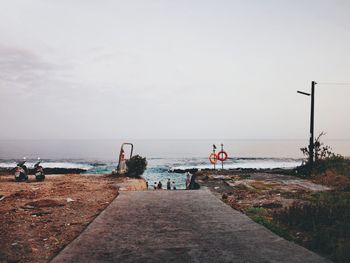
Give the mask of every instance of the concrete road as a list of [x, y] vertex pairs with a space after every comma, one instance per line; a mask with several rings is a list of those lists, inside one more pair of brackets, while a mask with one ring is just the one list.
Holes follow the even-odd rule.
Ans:
[[312, 262], [316, 263], [329, 262], [323, 258], [297, 245], [282, 239], [225, 204], [207, 190], [189, 191], [146, 191], [122, 192], [88, 227], [83, 233], [52, 260], [53, 263], [64, 262], [199, 262], [294, 262]]

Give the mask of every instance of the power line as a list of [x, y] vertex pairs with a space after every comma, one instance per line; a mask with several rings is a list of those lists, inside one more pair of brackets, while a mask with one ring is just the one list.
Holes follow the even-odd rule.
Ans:
[[350, 82], [317, 82], [318, 85], [349, 85], [350, 87]]

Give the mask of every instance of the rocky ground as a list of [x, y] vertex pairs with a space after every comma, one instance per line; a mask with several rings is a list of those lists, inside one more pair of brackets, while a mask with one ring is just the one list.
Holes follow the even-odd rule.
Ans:
[[37, 182], [32, 178], [26, 183], [19, 183], [14, 181], [13, 175], [0, 175], [0, 262], [46, 262], [55, 255], [83, 231], [86, 227], [118, 194], [118, 190], [132, 190], [145, 189], [145, 184], [143, 180], [120, 178], [98, 175], [88, 175], [69, 174], [65, 175], [59, 175], [47, 176], [45, 182]]
[[214, 193], [218, 195], [234, 208], [243, 212], [247, 207], [261, 207], [270, 209], [286, 207], [295, 201], [303, 199], [304, 196], [310, 193], [318, 191], [327, 191], [331, 188], [313, 182], [309, 180], [301, 179], [296, 177], [284, 175], [264, 173], [257, 172], [249, 173], [231, 172], [231, 173], [216, 171], [206, 171], [204, 172], [198, 172], [196, 174], [202, 185], [209, 187]]
[[255, 221], [264, 225], [274, 232], [286, 238], [306, 246], [310, 239], [310, 233], [292, 229], [281, 229], [274, 221], [274, 215], [293, 205], [305, 203], [311, 195], [317, 192], [330, 191], [331, 188], [309, 180], [302, 179], [292, 176], [270, 173], [261, 172], [219, 171], [208, 170], [206, 171], [199, 171], [195, 174], [199, 183], [203, 186], [207, 187], [217, 196], [233, 208], [249, 216]]

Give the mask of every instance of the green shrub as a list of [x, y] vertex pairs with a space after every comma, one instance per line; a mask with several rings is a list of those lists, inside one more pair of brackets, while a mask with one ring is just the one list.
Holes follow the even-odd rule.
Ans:
[[346, 159], [342, 156], [338, 154], [333, 153], [331, 147], [321, 142], [321, 137], [325, 135], [323, 131], [316, 139], [314, 143], [314, 162], [312, 166], [309, 162], [310, 154], [311, 154], [308, 147], [304, 147], [300, 149], [306, 157], [305, 164], [300, 166], [295, 169], [295, 172], [298, 176], [303, 177], [316, 176], [324, 173], [329, 170], [333, 171], [341, 175], [350, 176], [350, 160]]
[[260, 224], [276, 234], [288, 240], [292, 240], [292, 238], [288, 232], [288, 230], [284, 228], [279, 225], [274, 223], [266, 218], [262, 216], [255, 216], [251, 218], [255, 221], [255, 222]]
[[136, 155], [127, 160], [126, 161], [127, 171], [126, 176], [131, 177], [135, 177], [137, 178], [141, 176], [144, 172], [147, 166], [147, 163], [146, 158], [142, 157], [138, 155]]
[[267, 211], [264, 208], [260, 207], [249, 207], [245, 209], [245, 213], [249, 216], [259, 215], [260, 216], [265, 216], [267, 215]]

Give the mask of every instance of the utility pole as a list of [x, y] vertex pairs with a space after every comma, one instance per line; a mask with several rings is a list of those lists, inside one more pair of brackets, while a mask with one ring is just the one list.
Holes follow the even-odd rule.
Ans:
[[310, 126], [310, 133], [309, 152], [309, 162], [311, 166], [313, 166], [314, 160], [314, 104], [315, 88], [315, 84], [318, 84], [314, 81], [312, 81], [311, 84], [311, 107]]
[[311, 84], [311, 94], [306, 92], [298, 91], [297, 92], [303, 95], [310, 96], [311, 96], [311, 104], [310, 123], [310, 129], [309, 148], [309, 163], [312, 167], [314, 163], [314, 107], [315, 89], [315, 85], [318, 84], [314, 81], [312, 81]]

